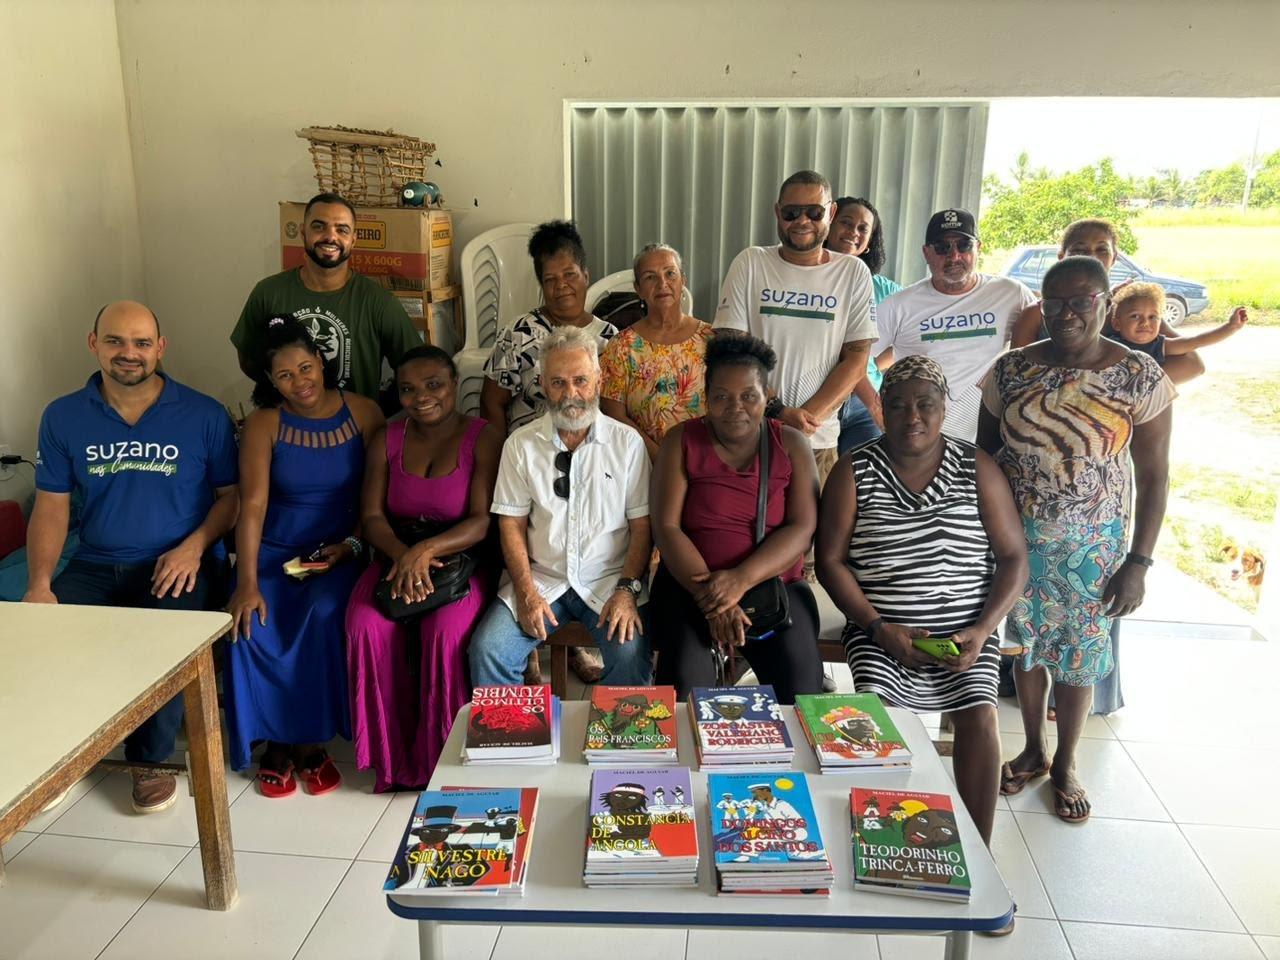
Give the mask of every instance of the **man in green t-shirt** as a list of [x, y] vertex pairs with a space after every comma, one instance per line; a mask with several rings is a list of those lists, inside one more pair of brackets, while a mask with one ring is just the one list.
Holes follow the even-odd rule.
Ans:
[[306, 257], [300, 267], [276, 274], [258, 282], [250, 294], [230, 338], [238, 353], [240, 368], [252, 379], [258, 379], [260, 344], [270, 316], [287, 313], [307, 325], [329, 364], [334, 368], [339, 386], [377, 401], [384, 358], [393, 368], [402, 354], [423, 341], [393, 293], [353, 270], [349, 261], [356, 239], [354, 207], [338, 194], [323, 193], [311, 198], [304, 211], [302, 234]]

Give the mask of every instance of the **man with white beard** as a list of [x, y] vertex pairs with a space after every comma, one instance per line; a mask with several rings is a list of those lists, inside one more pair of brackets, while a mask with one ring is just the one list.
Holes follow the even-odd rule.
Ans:
[[650, 463], [638, 432], [599, 413], [600, 372], [596, 339], [581, 329], [567, 326], [556, 329], [544, 342], [539, 363], [548, 412], [512, 433], [504, 447], [493, 500], [506, 567], [496, 601], [476, 629], [469, 650], [472, 681], [476, 686], [520, 684], [529, 653], [557, 627], [578, 620], [588, 629], [604, 656], [604, 685], [644, 685], [650, 681], [650, 646], [646, 635], [647, 587], [643, 580], [650, 558], [649, 487]]

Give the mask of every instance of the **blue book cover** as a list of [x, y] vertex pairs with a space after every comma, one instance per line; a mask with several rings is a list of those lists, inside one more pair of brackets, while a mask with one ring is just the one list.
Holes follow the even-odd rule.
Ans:
[[389, 892], [405, 892], [437, 888], [503, 888], [519, 882], [537, 791], [518, 788], [449, 788], [421, 792], [383, 889]]
[[770, 772], [764, 773], [708, 773], [708, 794], [712, 828], [714, 858], [718, 869], [728, 865], [768, 865], [809, 864], [826, 861], [826, 855], [805, 774], [798, 771]]
[[790, 749], [792, 745], [774, 690], [770, 685], [714, 688], [696, 687], [690, 691], [690, 699], [703, 753], [756, 752], [782, 748]]

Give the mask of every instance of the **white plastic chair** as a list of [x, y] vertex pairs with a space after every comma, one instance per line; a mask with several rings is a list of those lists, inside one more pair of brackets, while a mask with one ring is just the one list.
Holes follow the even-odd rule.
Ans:
[[500, 330], [510, 328], [518, 318], [541, 303], [541, 288], [535, 276], [527, 249], [530, 235], [537, 226], [532, 223], [514, 223], [490, 229], [473, 238], [462, 251], [460, 265], [465, 315], [465, 348], [468, 352], [483, 348], [487, 353]]
[[[608, 294], [618, 292], [634, 293], [634, 272], [629, 268], [608, 275], [592, 284], [588, 289], [585, 300], [586, 309], [590, 312]], [[687, 315], [692, 313], [693, 299], [689, 288], [685, 285], [681, 298], [681, 310]]]
[[453, 357], [458, 370], [458, 388], [457, 407], [460, 412], [470, 415], [479, 414], [480, 396], [484, 381], [483, 367], [489, 353], [488, 349], [476, 350], [461, 351]]

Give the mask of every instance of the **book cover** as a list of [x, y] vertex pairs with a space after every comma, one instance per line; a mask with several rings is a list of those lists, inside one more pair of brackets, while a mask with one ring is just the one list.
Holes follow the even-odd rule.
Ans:
[[708, 773], [708, 793], [712, 827], [714, 859], [718, 869], [728, 865], [775, 865], [808, 864], [826, 869], [826, 854], [805, 775], [801, 772], [788, 771], [780, 773]]
[[714, 688], [696, 687], [690, 691], [690, 702], [703, 752], [756, 752], [780, 748], [790, 749], [792, 745], [778, 702], [771, 685]]
[[584, 749], [591, 751], [671, 750], [676, 749], [675, 692], [673, 686], [611, 687], [598, 685], [593, 687]]
[[943, 888], [958, 895], [967, 895], [971, 885], [951, 797], [945, 794], [854, 787], [850, 793], [851, 820], [854, 826], [853, 847], [855, 881], [903, 887], [926, 887]]
[[697, 837], [689, 769], [681, 767], [656, 767], [639, 769], [597, 769], [591, 775], [587, 861], [693, 858], [697, 856]]
[[552, 730], [552, 698], [550, 685], [530, 686], [506, 686], [476, 687], [473, 693], [465, 743], [465, 750], [486, 749], [524, 749], [550, 746]]
[[520, 788], [454, 788], [421, 792], [384, 886], [385, 891], [402, 893], [443, 888], [494, 892], [518, 883], [527, 851], [527, 844], [518, 842], [529, 833], [536, 796], [526, 797]]
[[879, 697], [873, 693], [851, 694], [797, 695], [796, 708], [820, 762], [865, 761], [901, 762], [910, 760], [911, 753]]

